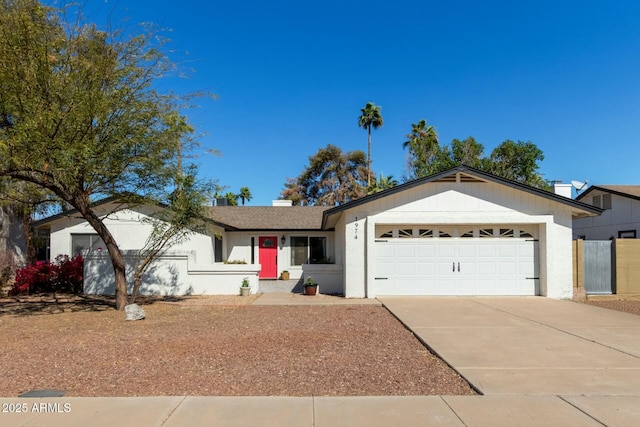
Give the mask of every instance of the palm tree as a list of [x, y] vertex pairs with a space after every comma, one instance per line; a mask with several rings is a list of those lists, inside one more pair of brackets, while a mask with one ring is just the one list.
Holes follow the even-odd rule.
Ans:
[[380, 111], [381, 107], [376, 105], [369, 101], [361, 111], [361, 115], [359, 118], [358, 126], [366, 129], [368, 133], [367, 171], [367, 186], [369, 186], [371, 181], [371, 128], [376, 129], [383, 126], [384, 121]]
[[240, 196], [232, 192], [227, 192], [224, 197], [227, 199], [228, 206], [237, 206], [237, 201], [239, 197]]
[[441, 152], [435, 127], [427, 124], [426, 120], [422, 119], [416, 123], [412, 123], [412, 129], [410, 133], [406, 135], [407, 140], [403, 144], [403, 148], [409, 150], [409, 168], [411, 176], [415, 178], [428, 175], [434, 166], [434, 162], [441, 157]]
[[398, 185], [398, 181], [391, 175], [386, 176], [381, 173], [378, 178], [374, 178], [372, 185], [368, 189], [368, 194], [372, 194], [394, 187]]
[[251, 190], [247, 187], [242, 187], [240, 188], [240, 192], [238, 195], [241, 200], [243, 207], [245, 204], [245, 200], [249, 202], [252, 198]]

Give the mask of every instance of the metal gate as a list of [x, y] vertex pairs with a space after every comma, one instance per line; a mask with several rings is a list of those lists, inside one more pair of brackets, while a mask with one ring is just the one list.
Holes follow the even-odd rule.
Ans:
[[612, 294], [612, 241], [584, 241], [584, 250], [583, 254], [584, 266], [584, 286], [586, 294]]

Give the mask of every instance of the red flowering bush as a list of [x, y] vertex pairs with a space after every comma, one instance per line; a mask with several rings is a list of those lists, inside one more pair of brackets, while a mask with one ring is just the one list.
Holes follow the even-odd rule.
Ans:
[[15, 295], [26, 294], [49, 293], [78, 293], [82, 292], [83, 277], [83, 257], [79, 254], [70, 259], [68, 255], [59, 255], [53, 263], [48, 261], [39, 261], [35, 264], [16, 271], [16, 276], [14, 285], [11, 293]]

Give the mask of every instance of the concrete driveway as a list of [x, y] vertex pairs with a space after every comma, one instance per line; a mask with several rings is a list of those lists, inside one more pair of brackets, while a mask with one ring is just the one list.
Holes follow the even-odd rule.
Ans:
[[485, 395], [511, 395], [640, 396], [640, 317], [633, 315], [568, 301], [556, 300], [540, 297], [413, 297], [378, 297], [381, 302], [425, 343]]

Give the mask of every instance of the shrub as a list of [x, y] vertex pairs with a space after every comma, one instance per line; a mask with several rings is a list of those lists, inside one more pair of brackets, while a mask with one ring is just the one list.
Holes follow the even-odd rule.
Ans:
[[48, 261], [39, 261], [35, 264], [17, 270], [15, 281], [12, 291], [12, 295], [46, 293], [78, 293], [82, 292], [83, 277], [83, 257], [79, 254], [70, 259], [68, 255], [59, 255], [53, 263]]

